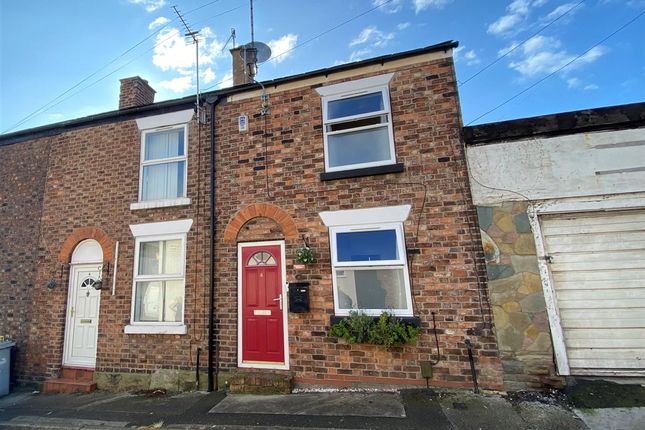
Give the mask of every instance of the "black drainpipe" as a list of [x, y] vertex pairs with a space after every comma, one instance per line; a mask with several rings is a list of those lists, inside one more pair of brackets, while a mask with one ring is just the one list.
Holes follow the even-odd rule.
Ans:
[[216, 159], [215, 154], [215, 108], [221, 99], [216, 96], [205, 99], [211, 108], [210, 121], [210, 245], [209, 278], [209, 308], [208, 331], [208, 364], [207, 377], [208, 386], [207, 391], [211, 392], [218, 389], [218, 381], [219, 363], [216, 359], [215, 368], [215, 383], [213, 380], [213, 357], [218, 355], [215, 350], [214, 303], [215, 281], [214, 271], [216, 223], [215, 200], [215, 163]]

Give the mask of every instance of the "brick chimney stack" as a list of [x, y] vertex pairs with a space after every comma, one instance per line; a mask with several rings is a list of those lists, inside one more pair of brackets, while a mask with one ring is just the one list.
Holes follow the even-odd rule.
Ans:
[[147, 81], [138, 76], [126, 78], [120, 80], [119, 110], [148, 105], [154, 103], [154, 96], [156, 92], [152, 87], [150, 87]]
[[242, 46], [229, 50], [232, 56], [232, 64], [233, 84], [234, 86], [251, 83], [252, 82], [248, 76], [245, 72], [245, 67], [244, 60], [240, 54], [241, 48]]

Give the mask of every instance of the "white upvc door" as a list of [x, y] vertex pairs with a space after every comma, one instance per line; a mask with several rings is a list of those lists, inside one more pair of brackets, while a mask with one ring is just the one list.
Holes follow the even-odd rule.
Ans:
[[73, 265], [71, 270], [66, 321], [64, 350], [63, 365], [70, 366], [94, 368], [96, 363], [96, 351], [98, 332], [100, 297], [100, 290], [96, 290], [93, 286], [100, 276], [101, 265]]

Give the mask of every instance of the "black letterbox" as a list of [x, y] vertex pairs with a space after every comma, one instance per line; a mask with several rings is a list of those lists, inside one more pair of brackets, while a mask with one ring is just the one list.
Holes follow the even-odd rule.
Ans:
[[288, 291], [289, 295], [289, 312], [296, 313], [304, 313], [309, 311], [309, 288], [310, 284], [305, 282], [300, 282], [296, 283], [289, 283], [289, 287]]

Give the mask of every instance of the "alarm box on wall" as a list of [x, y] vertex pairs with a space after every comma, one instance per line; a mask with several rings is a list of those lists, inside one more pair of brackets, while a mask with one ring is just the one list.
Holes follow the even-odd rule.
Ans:
[[302, 313], [309, 312], [309, 290], [310, 284], [303, 282], [299, 282], [297, 283], [289, 283], [288, 296], [289, 294], [289, 312], [296, 313]]

